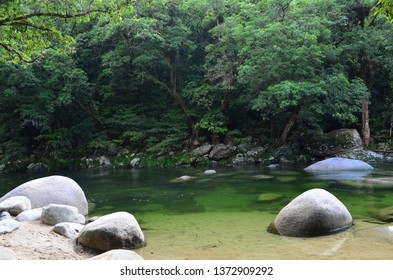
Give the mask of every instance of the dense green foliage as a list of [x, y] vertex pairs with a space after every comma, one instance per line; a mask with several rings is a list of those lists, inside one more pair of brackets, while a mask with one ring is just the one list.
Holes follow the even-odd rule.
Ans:
[[[289, 142], [296, 145], [317, 131], [327, 131], [348, 126], [362, 131], [365, 107], [370, 113], [371, 135], [387, 134], [391, 126], [393, 98], [393, 25], [372, 1], [304, 0], [240, 0], [62, 1], [23, 1], [9, 0], [0, 3], [0, 150], [3, 162], [29, 157], [38, 158], [72, 158], [96, 154], [116, 155], [125, 150], [135, 153], [143, 151], [156, 155], [186, 148], [205, 141], [239, 143], [246, 139], [253, 143], [278, 145]], [[390, 1], [379, 1], [379, 6]], [[385, 7], [388, 11], [392, 8], [387, 3]]]

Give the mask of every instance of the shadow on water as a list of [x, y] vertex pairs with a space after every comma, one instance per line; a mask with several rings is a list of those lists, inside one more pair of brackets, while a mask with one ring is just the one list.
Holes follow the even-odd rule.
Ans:
[[[60, 173], [73, 179], [83, 188], [90, 204], [89, 216], [102, 215], [118, 211], [127, 211], [134, 214], [144, 230], [149, 245], [138, 252], [146, 259], [368, 259], [393, 258], [393, 246], [391, 241], [386, 247], [386, 240], [378, 242], [352, 233], [381, 223], [377, 219], [375, 213], [387, 207], [393, 207], [393, 172], [390, 164], [377, 166], [370, 174], [348, 174], [310, 174], [303, 171], [301, 167], [288, 166], [272, 169], [264, 167], [217, 167], [217, 174], [205, 175], [202, 168], [162, 168], [119, 170], [87, 170]], [[354, 220], [354, 227], [344, 234], [310, 239], [286, 238], [267, 233], [266, 229], [281, 209], [294, 198], [305, 191], [313, 188], [323, 188], [332, 193], [346, 205]], [[5, 193], [20, 184], [43, 175], [35, 174], [1, 174], [0, 179], [0, 194]]]

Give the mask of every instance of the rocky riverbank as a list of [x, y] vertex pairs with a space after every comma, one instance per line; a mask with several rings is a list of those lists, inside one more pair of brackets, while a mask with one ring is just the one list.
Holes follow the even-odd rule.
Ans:
[[143, 259], [131, 250], [145, 247], [144, 235], [136, 219], [132, 214], [125, 212], [118, 212], [86, 220], [88, 212], [88, 204], [84, 192], [76, 182], [70, 178], [62, 176], [51, 176], [33, 180], [18, 186], [0, 198], [0, 255], [0, 259], [45, 259], [62, 260], [84, 259], [92, 257], [103, 259]]
[[[152, 154], [142, 151], [132, 151], [125, 148], [92, 156], [87, 156], [77, 159], [46, 159], [34, 160], [33, 158], [4, 163], [0, 165], [0, 172], [24, 171], [37, 172], [70, 169], [115, 168], [113, 169], [128, 168], [151, 167], [194, 166], [204, 166], [209, 167], [219, 165], [267, 165], [285, 163], [296, 163], [306, 164], [326, 158], [336, 156], [367, 161], [381, 161], [393, 159], [383, 152], [377, 153], [364, 148], [359, 133], [354, 129], [339, 129], [332, 132], [316, 134], [312, 138], [303, 139], [298, 143], [288, 143], [277, 147], [270, 144], [261, 144], [245, 141], [216, 144], [206, 143], [194, 148], [187, 148], [180, 150], [165, 150]], [[389, 149], [388, 143], [382, 143], [384, 148]]]

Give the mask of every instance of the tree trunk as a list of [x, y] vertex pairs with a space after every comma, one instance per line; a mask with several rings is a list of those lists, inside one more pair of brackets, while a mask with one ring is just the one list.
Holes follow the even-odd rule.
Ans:
[[363, 143], [364, 147], [368, 147], [370, 143], [370, 134], [369, 117], [369, 113], [368, 102], [367, 100], [363, 102], [362, 107], [362, 129]]
[[[360, 56], [361, 65], [360, 66], [360, 76], [370, 92], [371, 92], [373, 86], [375, 81], [374, 77], [374, 73], [373, 64], [371, 60], [367, 55], [366, 51], [361, 51]], [[369, 111], [368, 100], [364, 100], [362, 106], [362, 135], [364, 147], [367, 148], [370, 143], [371, 135], [369, 121]]]
[[170, 95], [174, 98], [175, 102], [180, 108], [185, 115], [186, 117], [191, 130], [191, 135], [190, 140], [192, 146], [196, 146], [200, 144], [197, 130], [196, 130], [194, 121], [189, 113], [188, 109], [186, 105], [178, 94], [177, 91], [177, 80], [175, 62], [173, 56], [174, 55], [168, 54], [166, 57], [169, 65], [170, 85]]
[[282, 133], [277, 142], [278, 145], [281, 145], [285, 143], [288, 137], [290, 131], [291, 131], [295, 124], [297, 120], [298, 115], [296, 110], [295, 108], [291, 114], [290, 118]]
[[389, 135], [389, 141], [391, 141], [393, 129], [393, 105], [392, 103], [391, 112], [390, 124]]
[[219, 138], [219, 134], [215, 132], [213, 132], [212, 135], [212, 144], [215, 145], [219, 144], [220, 142]]

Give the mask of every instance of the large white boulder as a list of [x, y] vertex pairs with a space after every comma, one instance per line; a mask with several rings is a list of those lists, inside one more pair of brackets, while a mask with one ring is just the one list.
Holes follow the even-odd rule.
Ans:
[[317, 162], [309, 166], [304, 169], [305, 171], [316, 172], [325, 172], [346, 171], [361, 171], [372, 170], [373, 168], [372, 166], [363, 161], [359, 160], [344, 158], [334, 157], [336, 158], [330, 158], [320, 161]]
[[325, 190], [316, 188], [306, 191], [294, 199], [281, 210], [274, 221], [274, 225], [279, 234], [285, 236], [304, 237], [321, 236], [335, 233], [349, 229], [352, 225], [352, 217], [345, 205], [332, 194]]
[[26, 196], [31, 202], [31, 208], [38, 208], [46, 206], [52, 203], [57, 204], [74, 206], [78, 208], [80, 214], [84, 215], [88, 215], [88, 202], [82, 189], [75, 181], [68, 177], [55, 175], [56, 176], [50, 176], [37, 179], [27, 182], [15, 188], [0, 198], [0, 202], [12, 196]]
[[125, 212], [116, 212], [114, 213], [103, 216], [88, 224], [83, 228], [78, 237], [78, 242], [90, 248], [102, 251], [108, 251], [114, 249], [134, 249], [144, 247], [145, 245], [144, 235], [136, 219], [132, 214]]

